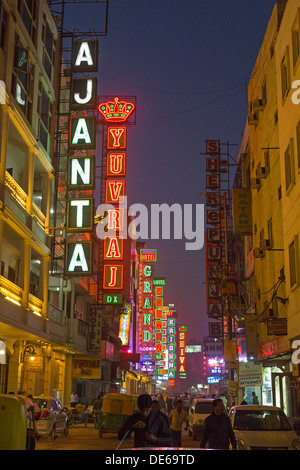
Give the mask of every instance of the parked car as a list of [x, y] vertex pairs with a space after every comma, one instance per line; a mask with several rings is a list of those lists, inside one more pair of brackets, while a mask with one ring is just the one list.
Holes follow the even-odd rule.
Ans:
[[194, 441], [201, 437], [202, 433], [203, 433], [204, 423], [205, 418], [210, 415], [213, 411], [213, 399], [205, 398], [197, 398], [193, 400], [189, 409], [189, 435], [193, 437]]
[[293, 428], [289, 420], [281, 408], [272, 406], [256, 405], [240, 405], [231, 407], [229, 414], [237, 442], [237, 450], [300, 450], [300, 440]]
[[62, 433], [66, 436], [68, 435], [68, 416], [59, 402], [59, 401], [53, 398], [35, 397], [34, 396], [33, 400], [35, 407], [35, 415], [36, 427], [38, 438], [44, 436], [48, 437], [51, 440], [53, 440], [57, 434]]

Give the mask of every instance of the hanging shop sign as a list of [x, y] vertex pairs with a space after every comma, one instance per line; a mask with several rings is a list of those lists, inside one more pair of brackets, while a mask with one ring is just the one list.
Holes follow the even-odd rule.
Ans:
[[221, 185], [220, 140], [207, 140], [206, 143], [206, 207], [206, 217], [207, 229], [205, 235], [206, 280], [207, 292], [206, 290], [207, 303], [207, 311], [208, 317], [218, 319], [222, 318], [223, 311], [221, 298], [220, 279], [218, 275], [220, 271], [222, 262], [222, 251], [221, 247], [222, 231], [222, 198], [220, 193], [221, 189]]
[[[98, 40], [82, 40], [72, 41], [70, 111], [68, 145], [70, 151], [76, 153], [68, 157], [67, 172], [67, 183], [69, 192], [77, 197], [67, 199], [67, 223], [66, 232], [75, 236], [73, 238], [67, 237], [65, 253], [65, 275], [83, 277], [92, 273], [93, 259], [93, 245], [89, 233], [93, 231], [94, 223], [94, 198], [86, 196], [86, 191], [94, 190], [95, 184], [96, 125], [96, 119], [94, 115], [89, 115], [88, 112], [96, 108], [97, 86], [97, 77], [78, 77], [77, 74], [94, 72], [98, 72]], [[88, 151], [93, 151], [94, 155], [89, 155]], [[80, 116], [76, 116], [76, 112], [80, 112]]]
[[179, 364], [178, 363], [179, 377], [181, 379], [186, 379], [186, 355], [185, 351], [186, 343], [186, 339], [187, 327], [185, 326], [180, 326], [179, 329], [179, 339], [178, 344], [179, 342], [178, 360]]
[[91, 352], [99, 354], [101, 351], [102, 325], [102, 320], [103, 310], [102, 305], [98, 304], [89, 304], [88, 309], [88, 348], [89, 352]]
[[232, 188], [233, 206], [233, 230], [234, 234], [251, 235], [253, 234], [252, 225], [252, 196], [251, 189], [247, 188]]

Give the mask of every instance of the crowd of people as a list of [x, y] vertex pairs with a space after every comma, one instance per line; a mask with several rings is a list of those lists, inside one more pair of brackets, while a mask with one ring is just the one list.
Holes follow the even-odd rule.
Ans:
[[[189, 400], [187, 394], [182, 398], [175, 398], [174, 402], [169, 396], [165, 402], [162, 396], [152, 398], [147, 394], [143, 394], [138, 397], [137, 403], [139, 411], [131, 415], [123, 424], [118, 433], [118, 439], [122, 442], [134, 433], [134, 445], [136, 448], [155, 447], [182, 447], [182, 436], [183, 424], [188, 431], [188, 404]], [[212, 449], [217, 449], [228, 450], [231, 443], [232, 448], [236, 450], [236, 441], [230, 420], [226, 413], [224, 404], [222, 398], [214, 398], [212, 405], [212, 413], [205, 419], [203, 435], [201, 441], [200, 448], [208, 447]]]

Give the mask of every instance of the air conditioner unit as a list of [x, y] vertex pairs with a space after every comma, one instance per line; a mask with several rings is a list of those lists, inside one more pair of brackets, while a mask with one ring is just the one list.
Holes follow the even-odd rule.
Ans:
[[264, 239], [260, 240], [260, 249], [263, 250], [269, 250], [273, 248], [273, 240], [271, 239]]
[[258, 114], [254, 113], [250, 113], [252, 114], [249, 114], [248, 119], [248, 124], [251, 125], [257, 125], [258, 123]]
[[267, 174], [267, 171], [265, 167], [261, 167], [259, 166], [256, 171], [257, 178], [266, 178]]
[[263, 251], [259, 248], [253, 248], [254, 259], [255, 258], [263, 258], [265, 255]]
[[261, 186], [261, 180], [258, 178], [252, 178], [251, 181], [251, 188], [254, 189], [259, 189]]
[[253, 107], [254, 111], [262, 111], [265, 107], [266, 103], [265, 99], [257, 99], [253, 101]]

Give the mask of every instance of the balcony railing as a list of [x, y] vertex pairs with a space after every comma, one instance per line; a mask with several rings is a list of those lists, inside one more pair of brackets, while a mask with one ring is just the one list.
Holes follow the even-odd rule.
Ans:
[[[25, 191], [21, 187], [14, 179], [6, 169], [6, 175], [5, 184], [10, 190], [12, 195], [21, 206], [26, 210], [27, 208], [27, 199], [28, 197]], [[46, 218], [42, 211], [35, 205], [37, 204], [32, 203], [32, 212], [34, 217], [35, 217], [38, 224], [45, 231], [46, 222]]]
[[7, 297], [12, 301], [21, 305], [23, 293], [23, 289], [18, 286], [4, 277], [0, 275], [0, 293], [6, 297]]
[[26, 210], [27, 200], [27, 195], [23, 189], [20, 186], [14, 179], [6, 169], [5, 176], [5, 184], [10, 190], [12, 194], [12, 195], [22, 207]]
[[43, 301], [33, 295], [29, 293], [28, 302], [28, 306], [31, 310], [40, 315], [42, 314], [42, 311]]
[[39, 226], [44, 230], [45, 230], [46, 222], [45, 224], [46, 218], [42, 211], [33, 203], [32, 206], [32, 210], [33, 214], [36, 219]]

